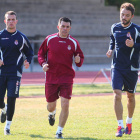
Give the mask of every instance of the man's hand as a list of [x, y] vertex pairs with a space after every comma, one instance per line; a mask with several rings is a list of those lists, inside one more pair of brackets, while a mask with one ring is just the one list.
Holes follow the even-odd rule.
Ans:
[[79, 63], [80, 61], [80, 57], [78, 53], [76, 57], [75, 55], [75, 63]]
[[0, 58], [0, 67], [5, 64], [3, 62]]
[[43, 71], [45, 72], [49, 69], [49, 65], [48, 64], [44, 64], [43, 67]]
[[130, 39], [127, 39], [125, 43], [127, 45], [125, 46], [132, 47], [133, 47], [134, 43], [133, 39], [130, 34]]
[[30, 64], [29, 63], [28, 61], [27, 63], [27, 58], [24, 62], [24, 65], [25, 69], [28, 69]]
[[108, 52], [106, 54], [109, 59], [112, 55], [113, 50], [108, 50]]

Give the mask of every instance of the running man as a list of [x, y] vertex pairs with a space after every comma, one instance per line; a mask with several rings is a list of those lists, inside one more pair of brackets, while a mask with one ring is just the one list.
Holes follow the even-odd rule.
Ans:
[[[9, 11], [5, 13], [5, 17], [4, 22], [6, 24], [6, 28], [1, 31], [0, 32], [0, 108], [2, 109], [1, 114], [1, 123], [4, 123], [6, 120], [6, 124], [4, 130], [4, 134], [6, 135], [10, 135], [10, 128], [15, 109], [16, 98], [20, 97], [19, 96], [19, 91], [21, 78], [22, 76], [23, 62], [26, 69], [29, 68], [30, 63], [33, 56], [33, 51], [29, 42], [26, 36], [17, 30], [16, 31], [16, 26], [17, 22], [18, 22], [16, 13], [13, 11]], [[7, 89], [7, 106], [4, 102], [4, 99], [6, 92]], [[25, 55], [25, 62], [23, 59], [23, 55]]]
[[[109, 59], [112, 55], [114, 49], [114, 52], [111, 69], [112, 86], [114, 94], [114, 108], [116, 116], [118, 122], [118, 126], [117, 130], [116, 137], [122, 137], [123, 133], [130, 135], [132, 131], [132, 119], [135, 107], [135, 95], [137, 82], [138, 78], [139, 62], [140, 40], [140, 26], [137, 25], [131, 22], [131, 21], [134, 16], [135, 7], [130, 3], [123, 3], [120, 8], [120, 23], [116, 23], [112, 25], [110, 38], [111, 38], [108, 52], [106, 54]], [[124, 130], [123, 119], [123, 108], [121, 100], [122, 100], [122, 91], [126, 91], [127, 95], [128, 102], [127, 105], [128, 111], [128, 115], [126, 119], [126, 127]]]
[[50, 125], [53, 126], [55, 121], [56, 107], [57, 100], [60, 95], [61, 101], [61, 112], [59, 118], [59, 123], [58, 128], [56, 132], [56, 138], [63, 138], [62, 133], [62, 131], [66, 123], [69, 113], [69, 103], [72, 95], [73, 79], [75, 77], [75, 73], [72, 67], [73, 59], [74, 56], [76, 66], [80, 67], [83, 63], [84, 58], [83, 53], [80, 48], [80, 46], [77, 40], [72, 37], [69, 33], [69, 32], [71, 28], [71, 21], [69, 18], [63, 17], [59, 19], [57, 29], [58, 27], [59, 32], [48, 36], [46, 38], [40, 47], [38, 54], [38, 59], [39, 63], [43, 68], [43, 70], [46, 74], [45, 92], [47, 103], [48, 101], [47, 107], [47, 111], [48, 109], [49, 113], [48, 117]]

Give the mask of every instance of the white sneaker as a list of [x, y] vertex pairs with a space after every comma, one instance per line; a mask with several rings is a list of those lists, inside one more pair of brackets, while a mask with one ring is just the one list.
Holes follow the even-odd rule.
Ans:
[[55, 138], [59, 139], [63, 139], [63, 137], [61, 131], [59, 135], [59, 133], [56, 133]]
[[11, 135], [10, 130], [11, 129], [4, 129], [4, 135]]

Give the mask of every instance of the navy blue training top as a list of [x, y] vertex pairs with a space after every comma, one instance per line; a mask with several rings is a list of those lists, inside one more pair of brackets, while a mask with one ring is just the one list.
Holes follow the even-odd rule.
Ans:
[[[124, 27], [120, 24], [122, 23], [116, 23], [111, 26], [111, 30], [110, 39], [111, 37], [110, 43], [109, 50], [114, 50], [114, 54], [112, 62], [112, 64], [111, 68], [115, 68], [121, 70], [125, 70], [138, 71], [139, 69], [139, 60], [140, 42], [140, 26], [137, 25], [131, 22], [131, 23], [128, 27]], [[127, 47], [125, 43], [127, 39], [130, 39], [130, 34], [134, 42], [134, 46], [132, 47]]]
[[22, 77], [22, 73], [24, 57], [24, 55], [26, 60], [27, 58], [27, 60], [30, 64], [33, 56], [33, 51], [31, 46], [26, 36], [17, 30], [13, 33], [8, 32], [5, 28], [4, 30], [0, 31], [0, 58], [4, 63], [5, 64], [0, 67], [0, 75], [11, 76], [17, 76]]

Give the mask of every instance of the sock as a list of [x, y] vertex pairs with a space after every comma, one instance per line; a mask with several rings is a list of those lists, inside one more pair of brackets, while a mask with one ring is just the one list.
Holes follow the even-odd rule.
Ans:
[[7, 106], [6, 104], [4, 108], [2, 108], [2, 111], [5, 115], [7, 110]]
[[63, 128], [59, 126], [58, 127], [56, 133], [60, 134], [61, 133], [62, 133]]
[[50, 115], [52, 115], [56, 114], [56, 110], [52, 111], [54, 112], [49, 112]]
[[5, 130], [6, 129], [10, 129], [10, 128], [12, 121], [10, 121], [6, 120]]
[[132, 118], [129, 118], [127, 115], [126, 124], [131, 124], [132, 122]]
[[118, 126], [122, 126], [120, 127], [124, 128], [123, 121], [124, 120], [118, 120]]

